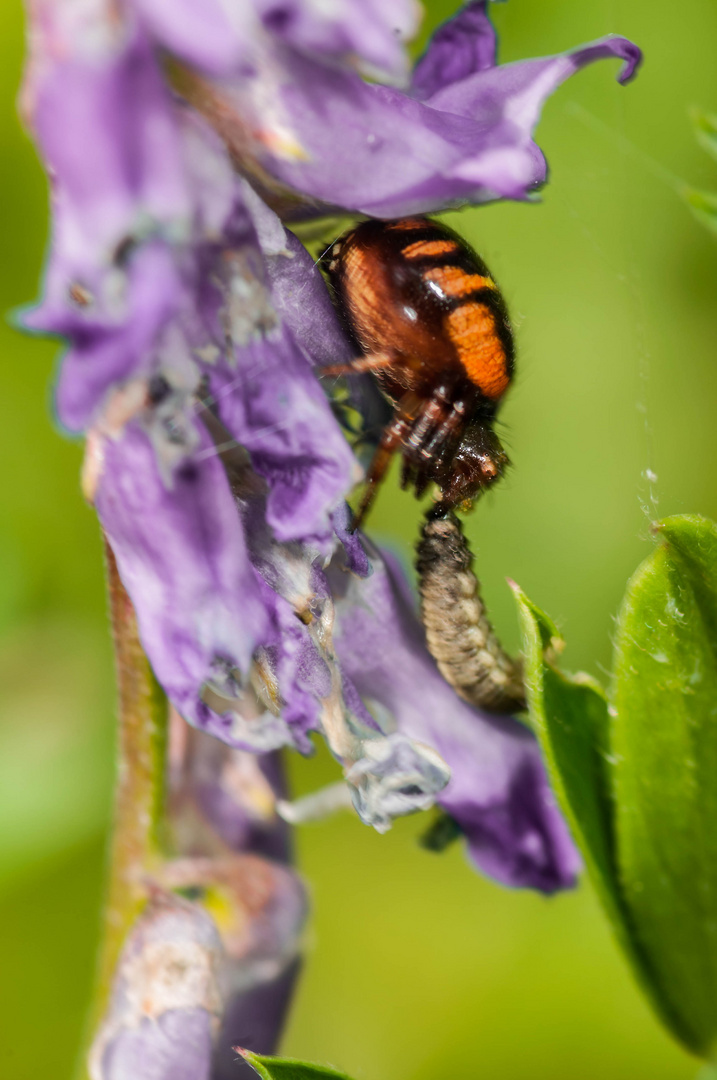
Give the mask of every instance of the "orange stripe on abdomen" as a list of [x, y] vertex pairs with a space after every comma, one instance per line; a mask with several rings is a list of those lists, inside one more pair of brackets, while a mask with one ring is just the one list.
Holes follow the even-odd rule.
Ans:
[[460, 360], [469, 378], [488, 399], [498, 400], [507, 389], [510, 382], [505, 351], [496, 331], [494, 314], [487, 305], [471, 301], [447, 313], [445, 325]]
[[454, 240], [448, 239], [439, 239], [437, 240], [430, 240], [418, 241], [402, 249], [403, 256], [408, 259], [432, 257], [449, 254], [454, 252], [458, 249], [458, 245]]
[[444, 294], [449, 297], [463, 297], [475, 292], [482, 288], [496, 289], [495, 282], [489, 277], [477, 274], [471, 274], [456, 266], [446, 266], [434, 267], [424, 272], [423, 277], [425, 281], [431, 282], [439, 287]]

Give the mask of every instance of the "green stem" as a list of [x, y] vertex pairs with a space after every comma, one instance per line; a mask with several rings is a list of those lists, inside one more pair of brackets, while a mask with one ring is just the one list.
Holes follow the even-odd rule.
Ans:
[[[157, 864], [161, 854], [161, 831], [164, 808], [168, 705], [141, 646], [134, 609], [120, 578], [113, 553], [106, 542], [105, 547], [110, 614], [115, 652], [118, 688], [118, 757], [113, 828], [108, 853], [108, 872], [97, 980], [90, 1016], [90, 1039], [94, 1033], [107, 1007], [115, 970], [124, 940], [147, 900], [147, 876]], [[80, 1076], [87, 1077], [86, 1065], [83, 1059]]]

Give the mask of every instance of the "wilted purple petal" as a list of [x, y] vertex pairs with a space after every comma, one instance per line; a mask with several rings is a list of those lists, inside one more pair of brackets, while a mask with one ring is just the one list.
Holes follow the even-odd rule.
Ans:
[[347, 778], [353, 789], [354, 803], [361, 819], [381, 832], [389, 829], [394, 818], [431, 808], [450, 779], [450, 771], [440, 754], [424, 741], [418, 742], [402, 732], [395, 731], [382, 738], [366, 739], [362, 746], [362, 756], [347, 772]]
[[[624, 38], [613, 36], [555, 58], [528, 61], [479, 71], [437, 91], [428, 101], [420, 102], [392, 88], [364, 82], [358, 75], [314, 63], [288, 50], [274, 66], [258, 67], [256, 76], [226, 84], [223, 91], [238, 113], [250, 118], [262, 135], [256, 149], [275, 177], [326, 204], [385, 218], [440, 209], [463, 202], [480, 202], [500, 197], [522, 199], [545, 178], [545, 161], [531, 134], [544, 100], [566, 78], [593, 60], [610, 57], [625, 59], [622, 82], [632, 76], [640, 57], [638, 48]], [[278, 106], [269, 117], [260, 108], [268, 84]]]
[[426, 51], [418, 61], [414, 69], [410, 93], [418, 99], [428, 98], [441, 88], [461, 80], [474, 73], [492, 68], [496, 62], [496, 35], [487, 13], [487, 0], [475, 0], [467, 4], [454, 16], [438, 28], [432, 37]]
[[[262, 664], [267, 662], [272, 676], [266, 681], [276, 686], [281, 702], [281, 714], [291, 729], [297, 746], [304, 750], [299, 733], [320, 730], [332, 752], [343, 767], [355, 807], [364, 822], [383, 832], [390, 827], [394, 817], [429, 807], [448, 780], [448, 769], [440, 757], [427, 745], [420, 745], [404, 734], [384, 730], [360, 697], [351, 679], [337, 659], [333, 641], [335, 614], [330, 588], [322, 567], [324, 559], [305, 545], [275, 543], [254, 515], [247, 528], [252, 561], [275, 596], [276, 617], [281, 630], [277, 644], [265, 650]], [[344, 548], [333, 557], [334, 572], [345, 576], [350, 572]]]
[[345, 754], [332, 737], [331, 728], [351, 717], [368, 731], [379, 732], [378, 726], [350, 686], [345, 685], [335, 662], [331, 640], [333, 610], [324, 575], [320, 568], [324, 560], [318, 550], [297, 543], [279, 544], [273, 537], [262, 515], [255, 513], [247, 517], [247, 534], [252, 562], [266, 585], [265, 600], [279, 629], [278, 640], [263, 652], [262, 663], [270, 672], [268, 681], [275, 686], [281, 705], [281, 714], [290, 725], [297, 747], [307, 754], [311, 749], [308, 732], [322, 730], [338, 759], [344, 762]]
[[392, 715], [399, 732], [436, 750], [451, 769], [451, 779], [437, 800], [457, 821], [467, 838], [470, 854], [482, 870], [508, 885], [533, 887], [548, 892], [571, 885], [580, 862], [553, 799], [534, 738], [520, 723], [478, 712], [463, 702], [443, 680], [426, 649], [422, 629], [413, 611], [397, 567], [380, 559], [378, 552], [372, 551], [373, 575], [362, 581], [332, 571], [331, 580], [336, 601], [336, 649], [342, 666], [363, 696], [378, 703]]
[[[214, 691], [228, 712], [221, 718], [205, 703], [206, 688], [224, 679], [239, 700], [241, 683], [249, 669], [254, 649], [270, 637], [269, 618], [247, 553], [239, 516], [221, 463], [201, 426], [196, 427], [197, 445], [173, 474], [170, 487], [161, 477], [151, 440], [136, 420], [127, 425], [120, 439], [105, 438], [103, 467], [96, 498], [99, 516], [115, 555], [122, 580], [135, 604], [142, 643], [171, 701], [188, 721], [237, 745], [247, 744], [251, 728], [241, 727], [241, 736], [235, 739], [228, 685]], [[261, 742], [262, 719], [256, 718], [257, 740]]]

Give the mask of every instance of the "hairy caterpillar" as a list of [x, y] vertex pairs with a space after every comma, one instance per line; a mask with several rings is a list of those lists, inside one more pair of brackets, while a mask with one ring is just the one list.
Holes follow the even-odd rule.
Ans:
[[460, 522], [452, 512], [438, 517], [435, 508], [427, 515], [417, 547], [417, 566], [422, 617], [428, 647], [442, 675], [465, 701], [492, 712], [505, 713], [524, 710], [526, 706], [521, 663], [503, 650], [492, 627], [480, 594], [479, 583], [472, 568], [473, 559]]

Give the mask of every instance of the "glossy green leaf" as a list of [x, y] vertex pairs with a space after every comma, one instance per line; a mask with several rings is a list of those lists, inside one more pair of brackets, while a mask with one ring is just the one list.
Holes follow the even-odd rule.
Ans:
[[569, 676], [558, 670], [554, 661], [564, 645], [554, 625], [518, 588], [514, 587], [522, 627], [526, 685], [530, 722], [541, 745], [553, 788], [585, 861], [592, 882], [637, 979], [661, 1020], [681, 1041], [686, 1042], [683, 1026], [674, 1011], [670, 997], [654, 978], [651, 961], [633, 930], [619, 881], [615, 850], [614, 825], [615, 814], [612, 795], [612, 761], [608, 741], [608, 706], [603, 689], [586, 675]]
[[623, 897], [641, 947], [647, 953], [660, 996], [668, 1001], [683, 1041], [698, 1054], [711, 1055], [717, 1036], [717, 526], [703, 518], [688, 516], [665, 520], [657, 530], [662, 542], [630, 581], [618, 623], [611, 731], [616, 802], [616, 848]]
[[347, 1075], [330, 1068], [290, 1059], [262, 1056], [240, 1048], [236, 1048], [263, 1080], [351, 1080]]

